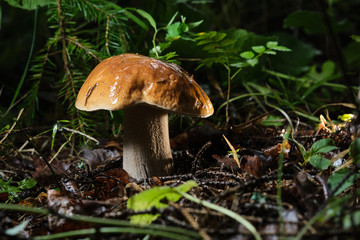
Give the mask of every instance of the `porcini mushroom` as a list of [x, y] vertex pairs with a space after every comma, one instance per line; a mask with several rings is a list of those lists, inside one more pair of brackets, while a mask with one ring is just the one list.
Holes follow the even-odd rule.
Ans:
[[86, 111], [93, 111], [102, 109], [109, 110], [117, 110], [124, 109], [123, 168], [133, 177], [137, 179], [153, 176], [162, 176], [172, 172], [172, 157], [169, 140], [168, 121], [168, 113], [173, 113], [198, 117], [207, 117], [213, 114], [214, 110], [210, 99], [188, 73], [177, 65], [136, 54], [123, 54], [106, 59], [96, 66], [83, 84], [78, 94], [76, 102], [76, 108]]

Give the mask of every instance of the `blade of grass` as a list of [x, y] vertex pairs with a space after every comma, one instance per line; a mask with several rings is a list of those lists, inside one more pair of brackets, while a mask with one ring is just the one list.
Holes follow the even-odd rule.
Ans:
[[157, 230], [126, 227], [101, 227], [103, 228], [95, 229], [96, 228], [78, 230], [70, 231], [43, 236], [36, 236], [32, 238], [35, 240], [45, 240], [62, 239], [66, 239], [74, 237], [90, 235], [94, 235], [100, 233], [103, 235], [108, 234], [116, 234], [116, 235], [124, 233], [138, 234], [155, 236], [162, 237], [167, 239], [184, 240], [191, 240], [195, 238], [191, 237], [187, 237], [182, 235], [178, 235], [170, 232], [162, 232]]
[[[137, 229], [143, 229], [160, 232], [172, 234], [172, 236], [181, 236], [181, 239], [199, 239], [200, 235], [193, 231], [184, 231], [182, 228], [167, 226], [156, 224], [145, 225], [133, 224], [126, 220], [110, 219], [80, 215], [74, 215], [70, 216], [60, 216], [74, 221], [81, 221], [95, 224], [122, 227]], [[8, 204], [0, 203], [0, 209], [13, 211], [28, 212], [39, 214], [48, 215], [50, 214], [49, 210], [32, 207], [16, 205], [17, 204]]]
[[[271, 75], [285, 79], [292, 81], [300, 82], [302, 83], [307, 81], [309, 80], [305, 77], [296, 77], [289, 75], [277, 72], [267, 69], [264, 68], [263, 71]], [[326, 82], [322, 85], [325, 86], [330, 87], [336, 89], [340, 89], [344, 90], [347, 89], [347, 86], [343, 84], [334, 83], [330, 82]], [[340, 77], [339, 73], [332, 78], [327, 81], [330, 81]], [[360, 88], [357, 86], [351, 86], [352, 89], [357, 90]]]
[[239, 159], [237, 155], [237, 153], [235, 149], [228, 139], [224, 136], [226, 135], [223, 135], [223, 137], [231, 150], [233, 153], [234, 159], [240, 169], [240, 164]]
[[0, 144], [3, 144], [1, 143], [5, 141], [5, 140], [12, 131], [16, 125], [17, 122], [20, 118], [24, 110], [24, 108], [22, 108], [19, 112], [19, 113], [15, 122], [14, 122], [9, 130], [0, 141]]
[[[229, 99], [229, 103], [230, 103], [237, 100], [248, 97], [257, 96], [264, 96], [264, 94], [260, 93], [249, 93], [247, 94], [243, 94], [239, 96]], [[217, 116], [218, 115], [220, 110], [227, 105], [227, 102], [225, 102], [221, 104], [217, 110], [215, 116]]]
[[256, 240], [260, 240], [262, 239], [260, 235], [257, 231], [256, 229], [250, 222], [240, 215], [228, 209], [209, 202], [208, 201], [204, 201], [192, 196], [191, 195], [180, 191], [174, 188], [174, 192], [175, 191], [180, 194], [185, 198], [198, 204], [200, 204], [208, 208], [212, 209], [232, 218], [241, 224], [247, 229], [251, 232]]
[[[337, 206], [343, 205], [346, 201], [353, 199], [354, 195], [350, 194], [349, 194], [342, 197], [337, 197], [332, 199], [333, 201], [331, 202], [325, 207], [319, 210], [305, 225], [298, 233], [295, 238], [291, 239], [294, 240], [301, 240], [314, 223], [317, 221], [326, 214], [329, 210], [333, 209]], [[359, 196], [360, 192], [360, 190], [359, 190], [354, 194], [357, 196]]]
[[280, 226], [280, 231], [282, 235], [285, 231], [284, 230], [284, 224], [282, 214], [282, 189], [283, 169], [283, 163], [285, 152], [286, 146], [288, 143], [289, 135], [290, 137], [291, 133], [292, 130], [289, 125], [285, 134], [284, 133], [283, 141], [281, 147], [281, 151], [279, 156], [278, 169], [277, 188], [277, 199], [278, 215]]

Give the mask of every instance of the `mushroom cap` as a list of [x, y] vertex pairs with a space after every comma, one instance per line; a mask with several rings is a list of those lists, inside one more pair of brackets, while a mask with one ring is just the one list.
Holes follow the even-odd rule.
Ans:
[[145, 104], [174, 113], [199, 117], [207, 117], [213, 114], [214, 110], [211, 101], [200, 87], [187, 72], [180, 67], [174, 64], [164, 62], [159, 60], [136, 54], [122, 54], [106, 59], [96, 66], [83, 84], [78, 94], [75, 105], [78, 109], [86, 111], [93, 111], [102, 109], [107, 110], [117, 110], [131, 107], [137, 104]]

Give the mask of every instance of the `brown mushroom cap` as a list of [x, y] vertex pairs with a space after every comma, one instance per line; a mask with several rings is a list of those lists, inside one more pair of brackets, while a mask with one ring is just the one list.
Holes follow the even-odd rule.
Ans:
[[117, 110], [127, 108], [136, 104], [145, 103], [150, 105], [170, 112], [198, 117], [207, 117], [213, 114], [214, 110], [211, 101], [201, 88], [185, 70], [174, 64], [162, 62], [162, 61], [136, 54], [124, 54], [111, 57], [98, 64], [88, 77], [80, 90], [75, 104], [78, 109], [88, 111], [93, 111], [102, 109], [109, 110]]

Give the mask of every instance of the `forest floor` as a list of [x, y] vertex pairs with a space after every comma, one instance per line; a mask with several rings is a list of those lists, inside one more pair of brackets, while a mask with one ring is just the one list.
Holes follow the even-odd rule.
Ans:
[[[358, 182], [353, 180], [349, 185], [349, 179], [357, 169], [351, 161], [347, 150], [353, 140], [350, 123], [340, 129], [335, 126], [321, 126], [317, 129], [303, 124], [295, 125], [291, 136], [283, 128], [260, 125], [260, 117], [243, 124], [229, 127], [222, 131], [207, 122], [171, 138], [175, 173], [169, 176], [155, 177], [140, 181], [133, 180], [122, 168], [122, 148], [121, 139], [103, 140], [95, 149], [81, 149], [81, 157], [68, 145], [62, 148], [67, 139], [57, 138], [54, 149], [61, 150], [51, 155], [45, 151], [51, 143], [51, 136], [41, 135], [34, 128], [11, 132], [1, 146], [2, 155], [0, 163], [1, 184], [0, 189], [0, 202], [8, 204], [7, 210], [1, 203], [0, 218], [0, 235], [4, 235], [4, 239], [43, 239], [72, 237], [72, 239], [88, 237], [92, 239], [145, 239], [146, 234], [152, 235], [151, 239], [277, 239], [283, 237], [315, 239], [357, 239], [360, 229], [357, 225], [360, 218], [349, 214], [359, 210]], [[166, 200], [167, 193], [155, 201], [164, 207], [158, 208], [149, 203], [150, 209], [138, 211], [127, 208], [128, 199], [140, 192], [157, 187], [172, 189], [186, 185], [190, 181], [195, 183], [184, 196], [174, 201]], [[335, 145], [324, 151], [318, 151], [318, 155], [332, 161], [329, 168], [305, 162], [301, 146], [309, 153], [314, 143], [322, 139], [331, 139]], [[140, 213], [155, 216], [151, 225], [143, 227], [126, 226], [127, 221]], [[329, 185], [329, 179], [344, 168], [348, 169], [335, 187]], [[23, 179], [35, 179], [38, 184], [27, 188]], [[236, 158], [232, 152], [232, 146], [237, 151]], [[2, 133], [0, 140], [5, 138], [6, 133]], [[127, 220], [114, 223], [110, 220]], [[122, 228], [111, 228], [123, 224]], [[78, 232], [82, 229], [92, 231]], [[48, 162], [53, 171], [49, 170]], [[56, 235], [66, 233], [70, 235]]]

